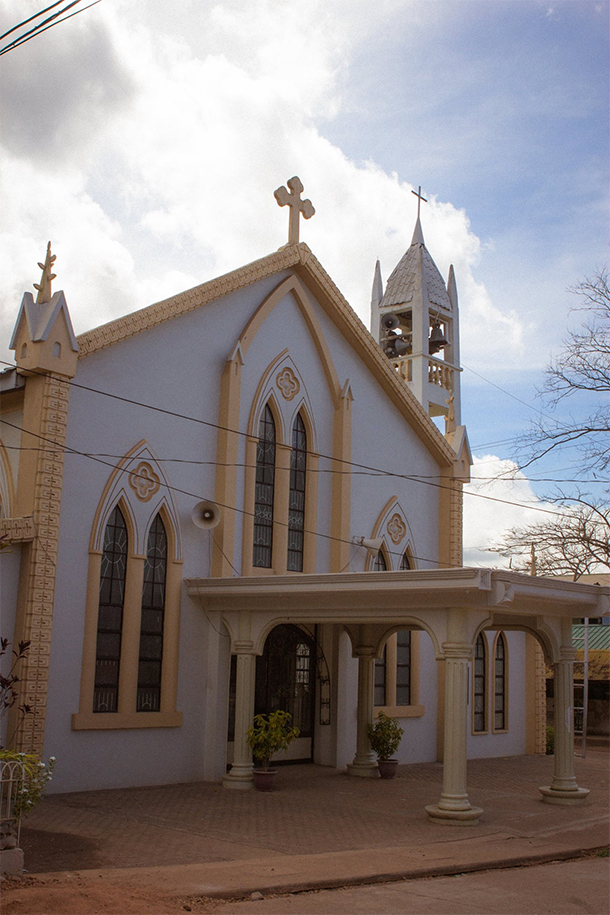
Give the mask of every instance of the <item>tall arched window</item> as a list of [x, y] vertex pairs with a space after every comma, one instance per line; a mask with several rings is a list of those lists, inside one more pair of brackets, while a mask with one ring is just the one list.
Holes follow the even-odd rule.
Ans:
[[405, 551], [401, 558], [400, 565], [400, 570], [410, 570], [412, 567], [408, 551]]
[[473, 699], [473, 731], [476, 733], [485, 732], [487, 728], [486, 699], [487, 688], [486, 679], [486, 640], [484, 635], [480, 632], [475, 645], [474, 668]]
[[136, 712], [155, 712], [160, 710], [162, 657], [167, 567], [167, 535], [161, 518], [158, 513], [151, 526], [148, 538], [142, 597], [140, 639]]
[[288, 544], [287, 567], [288, 571], [303, 571], [305, 512], [305, 498], [307, 451], [307, 439], [305, 427], [301, 416], [297, 413], [292, 430], [292, 445], [290, 471], [290, 482], [288, 528]]
[[505, 730], [507, 726], [506, 715], [506, 648], [504, 635], [500, 632], [496, 640], [494, 660], [494, 730]]
[[113, 511], [105, 529], [103, 551], [101, 566], [97, 634], [93, 712], [117, 712], [118, 706], [119, 668], [120, 662], [128, 544], [127, 527], [122, 513], [117, 505]]
[[259, 437], [256, 456], [256, 478], [254, 516], [253, 567], [272, 568], [274, 488], [275, 484], [275, 462], [276, 440], [275, 424], [270, 408], [266, 405], [259, 424]]

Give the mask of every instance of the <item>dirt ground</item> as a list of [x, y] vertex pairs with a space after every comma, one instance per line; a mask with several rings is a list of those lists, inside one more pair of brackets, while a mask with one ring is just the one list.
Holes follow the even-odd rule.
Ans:
[[151, 886], [149, 882], [135, 878], [128, 884], [115, 885], [105, 876], [99, 875], [97, 884], [90, 876], [62, 874], [8, 878], [2, 881], [0, 892], [0, 912], [4, 915], [177, 915], [177, 913], [192, 912], [200, 915], [215, 912], [221, 904], [216, 900], [203, 900], [177, 899], [164, 894], [160, 887]]

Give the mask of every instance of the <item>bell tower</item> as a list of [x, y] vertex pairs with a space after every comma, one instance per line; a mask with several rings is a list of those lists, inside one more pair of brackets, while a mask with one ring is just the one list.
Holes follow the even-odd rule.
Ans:
[[425, 245], [419, 211], [421, 188], [418, 194], [418, 214], [411, 244], [391, 274], [384, 292], [379, 262], [376, 263], [371, 302], [371, 332], [396, 370], [431, 417], [445, 417], [445, 435], [453, 434], [460, 423], [460, 386], [458, 298], [453, 266], [450, 267], [447, 286]]

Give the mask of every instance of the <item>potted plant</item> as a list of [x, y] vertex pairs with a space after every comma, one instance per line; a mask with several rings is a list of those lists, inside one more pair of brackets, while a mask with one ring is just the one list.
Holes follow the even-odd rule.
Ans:
[[260, 714], [255, 716], [252, 724], [247, 733], [247, 741], [252, 750], [255, 761], [259, 764], [259, 768], [255, 768], [253, 773], [255, 786], [260, 790], [272, 790], [277, 769], [269, 769], [270, 758], [278, 751], [287, 749], [291, 742], [299, 736], [299, 729], [292, 726], [292, 717], [290, 713], [279, 709], [268, 714]]
[[399, 760], [391, 758], [397, 751], [405, 730], [399, 726], [396, 719], [379, 712], [377, 719], [374, 724], [368, 726], [367, 734], [372, 750], [377, 754], [379, 771], [382, 778], [391, 778], [395, 776]]

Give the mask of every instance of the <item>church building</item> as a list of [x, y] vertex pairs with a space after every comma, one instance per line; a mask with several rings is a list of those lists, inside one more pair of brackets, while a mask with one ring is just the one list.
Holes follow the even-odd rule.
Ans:
[[571, 618], [607, 614], [608, 589], [462, 565], [462, 486], [469, 478], [471, 455], [460, 413], [459, 309], [453, 267], [445, 283], [426, 246], [418, 213], [412, 243], [384, 285], [378, 263], [373, 284], [370, 333], [299, 235], [299, 221], [315, 213], [296, 176], [274, 194], [290, 211], [289, 243], [258, 261], [75, 337], [65, 294], [52, 289], [55, 256], [49, 246], [36, 299], [25, 292], [10, 341], [17, 365], [0, 373], [1, 437], [0, 445], [2, 637], [31, 642], [20, 672], [20, 700], [33, 710], [24, 717], [12, 708], [1, 742], [57, 760], [52, 790], [69, 791], [207, 780], [235, 789], [251, 788], [253, 763], [245, 735], [254, 714], [282, 708], [290, 712], [301, 735], [280, 759], [344, 769], [352, 777], [379, 777], [366, 730], [379, 710], [398, 718], [404, 730], [399, 762], [443, 761], [444, 781], [439, 803], [425, 809], [435, 821], [476, 824], [482, 812], [467, 799], [467, 758], [545, 752], [544, 660], [555, 666], [555, 775], [541, 796], [551, 803], [580, 803], [589, 793], [574, 781]]

